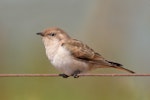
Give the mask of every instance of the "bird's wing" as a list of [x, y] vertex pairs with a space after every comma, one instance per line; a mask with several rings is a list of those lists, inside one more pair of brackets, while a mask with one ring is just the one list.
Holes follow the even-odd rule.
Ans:
[[70, 50], [70, 52], [73, 56], [75, 58], [79, 60], [83, 60], [91, 63], [100, 63], [105, 65], [109, 64], [108, 63], [101, 55], [97, 53], [92, 49], [86, 45], [82, 43], [82, 42], [75, 39], [71, 39], [71, 40], [66, 42], [61, 45], [68, 50], [69, 52]]
[[75, 59], [84, 61], [90, 64], [95, 64], [99, 66], [100, 67], [110, 67], [119, 69], [129, 71], [127, 72], [133, 73], [134, 73], [134, 72], [123, 67], [122, 66], [122, 65], [118, 63], [105, 60], [101, 55], [97, 53], [92, 49], [86, 45], [84, 44], [80, 41], [74, 39], [70, 39], [72, 40], [66, 42], [61, 45], [68, 50], [69, 52], [70, 50], [70, 52]]

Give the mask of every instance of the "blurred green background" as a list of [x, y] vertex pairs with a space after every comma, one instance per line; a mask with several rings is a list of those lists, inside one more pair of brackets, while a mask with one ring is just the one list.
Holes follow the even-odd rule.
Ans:
[[[62, 28], [71, 36], [80, 40], [87, 44], [102, 55], [109, 60], [116, 61], [122, 63], [124, 67], [132, 70], [138, 73], [150, 73], [150, 4], [150, 0], [41, 0], [1, 0], [0, 3], [0, 73], [20, 73], [58, 73], [51, 65], [46, 57], [44, 47], [40, 37], [34, 34], [41, 31], [45, 28], [55, 26]], [[150, 100], [150, 77], [81, 77], [77, 79], [72, 78], [64, 79], [60, 77], [25, 77], [0, 77], [0, 100]], [[90, 72], [92, 73], [127, 73], [122, 71], [113, 69], [100, 69]]]

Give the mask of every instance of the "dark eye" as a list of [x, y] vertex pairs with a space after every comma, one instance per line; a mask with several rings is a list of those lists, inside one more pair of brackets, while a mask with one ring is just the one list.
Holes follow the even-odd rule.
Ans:
[[51, 33], [48, 35], [53, 36], [57, 35], [55, 34], [57, 33]]

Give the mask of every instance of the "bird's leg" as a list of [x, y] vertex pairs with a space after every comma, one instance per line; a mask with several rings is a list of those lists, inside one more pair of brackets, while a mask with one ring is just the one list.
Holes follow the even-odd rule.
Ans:
[[73, 78], [78, 78], [79, 76], [77, 75], [81, 73], [81, 71], [80, 70], [76, 70], [71, 76], [75, 77]]
[[59, 76], [62, 76], [64, 78], [68, 78], [69, 76], [65, 74], [59, 74]]

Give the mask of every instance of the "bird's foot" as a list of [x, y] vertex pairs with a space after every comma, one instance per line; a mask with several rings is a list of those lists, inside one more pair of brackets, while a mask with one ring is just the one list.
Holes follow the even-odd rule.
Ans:
[[79, 75], [77, 75], [81, 73], [81, 71], [80, 70], [76, 70], [71, 76], [73, 76], [75, 78], [79, 78]]
[[65, 74], [60, 74], [58, 75], [64, 78], [68, 78], [69, 76]]

